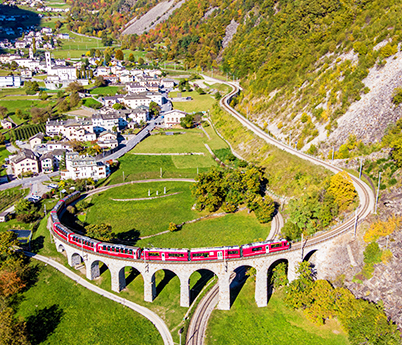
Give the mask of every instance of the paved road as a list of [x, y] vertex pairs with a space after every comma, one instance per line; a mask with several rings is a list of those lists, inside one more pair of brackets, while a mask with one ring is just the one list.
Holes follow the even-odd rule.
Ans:
[[21, 185], [26, 185], [31, 184], [40, 183], [44, 181], [50, 180], [50, 177], [56, 176], [60, 173], [57, 171], [49, 174], [42, 174], [38, 176], [29, 178], [17, 179], [14, 180], [10, 182], [6, 183], [0, 185], [0, 190], [4, 190], [15, 187]]
[[32, 258], [43, 262], [55, 268], [62, 273], [79, 284], [90, 290], [107, 298], [123, 305], [139, 313], [145, 317], [152, 322], [159, 332], [162, 338], [165, 345], [174, 345], [172, 337], [168, 328], [162, 319], [158, 315], [146, 308], [130, 301], [122, 298], [100, 288], [90, 283], [76, 274], [72, 272], [67, 268], [61, 264], [47, 257], [32, 253], [28, 252], [25, 252], [26, 255]]
[[131, 150], [146, 137], [148, 136], [151, 131], [156, 127], [155, 122], [158, 122], [158, 117], [157, 119], [150, 121], [150, 123], [135, 136], [127, 141], [124, 147], [123, 147], [114, 153], [108, 156], [103, 157], [97, 161], [104, 162], [113, 159], [117, 159], [119, 158]]

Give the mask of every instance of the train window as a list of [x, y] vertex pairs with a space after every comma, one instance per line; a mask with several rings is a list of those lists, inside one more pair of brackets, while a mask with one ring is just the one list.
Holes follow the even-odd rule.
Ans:
[[195, 253], [194, 252], [193, 257], [209, 257], [209, 253], [207, 252], [203, 252], [205, 253]]
[[130, 254], [134, 253], [133, 252], [130, 248], [129, 253]]
[[90, 245], [93, 249], [94, 245], [91, 241]]
[[252, 248], [252, 252], [259, 251], [260, 251], [264, 248], [260, 247], [254, 247], [256, 248]]
[[184, 254], [180, 253], [169, 253], [169, 257], [184, 257]]
[[228, 253], [230, 255], [234, 254], [238, 254], [239, 253], [238, 250], [229, 250]]
[[107, 250], [110, 251], [111, 249], [111, 247], [109, 246], [107, 246]]
[[275, 248], [282, 247], [282, 243], [276, 243], [278, 244], [273, 244], [272, 243], [271, 248]]
[[159, 256], [160, 255], [159, 252], [149, 252], [148, 255], [151, 256]]
[[103, 246], [103, 250], [106, 250], [107, 248], [104, 244]]

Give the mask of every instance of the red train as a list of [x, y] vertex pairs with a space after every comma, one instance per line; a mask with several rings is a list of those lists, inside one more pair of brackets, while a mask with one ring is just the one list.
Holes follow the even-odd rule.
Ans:
[[60, 214], [68, 204], [79, 198], [81, 192], [74, 192], [58, 202], [51, 212], [51, 218], [53, 231], [66, 241], [84, 250], [91, 251], [110, 256], [128, 259], [151, 261], [173, 261], [177, 262], [196, 261], [226, 260], [262, 255], [285, 250], [290, 249], [290, 244], [287, 240], [283, 239], [276, 241], [266, 241], [248, 244], [240, 246], [215, 247], [211, 248], [182, 249], [162, 248], [143, 248], [103, 242], [76, 233], [60, 223], [59, 218]]

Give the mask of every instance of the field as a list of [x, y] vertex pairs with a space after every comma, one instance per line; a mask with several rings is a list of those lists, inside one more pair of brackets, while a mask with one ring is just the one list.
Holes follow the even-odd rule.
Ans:
[[[17, 99], [1, 99], [0, 101], [0, 105], [6, 107], [8, 110], [8, 114], [15, 113], [15, 109], [19, 109], [23, 111], [29, 111], [31, 107], [40, 107], [53, 106], [56, 102], [51, 100], [49, 101], [44, 101], [28, 99], [21, 99], [21, 97]], [[20, 88], [19, 93], [23, 92]]]
[[205, 147], [204, 143], [207, 143], [212, 149], [227, 148], [227, 144], [215, 134], [212, 128], [208, 127], [205, 129], [212, 139], [208, 139], [200, 129], [185, 130], [186, 134], [174, 135], [152, 135], [144, 140], [131, 151], [133, 153], [178, 153], [203, 152], [204, 155], [169, 156], [167, 155], [160, 156], [127, 154], [119, 159], [120, 163], [119, 169], [110, 176], [105, 184], [113, 184], [123, 182], [123, 172], [124, 170], [125, 181], [160, 178], [160, 168], [162, 168], [162, 178], [195, 178], [197, 173], [205, 171], [216, 164]]
[[101, 103], [97, 101], [92, 98], [85, 98], [87, 99], [83, 99], [83, 105], [89, 107], [98, 108], [102, 107], [102, 105]]
[[[234, 345], [253, 344], [275, 345], [279, 343], [284, 344], [311, 345], [345, 345], [349, 343], [339, 324], [336, 320], [330, 320], [325, 326], [317, 326], [308, 321], [301, 312], [287, 309], [281, 297], [281, 293], [274, 293], [270, 299], [267, 307], [261, 308], [256, 307], [254, 299], [255, 284], [252, 279], [248, 279], [234, 302], [230, 311], [226, 311], [214, 310], [208, 326], [205, 345], [220, 344], [229, 344]], [[232, 297], [235, 295], [232, 290]]]
[[[166, 277], [169, 283], [165, 286], [165, 271], [158, 271], [155, 276], [156, 280], [158, 294], [153, 303], [148, 303], [143, 300], [143, 280], [141, 276], [131, 276], [128, 270], [126, 271], [127, 283], [127, 287], [117, 295], [149, 308], [160, 316], [166, 323], [171, 330], [178, 326], [182, 321], [188, 308], [179, 307], [180, 289], [180, 285], [179, 278], [167, 272]], [[49, 232], [46, 228], [46, 218], [40, 225], [37, 231], [33, 236], [34, 251], [42, 255], [48, 256], [59, 262], [64, 263], [67, 267], [67, 259], [61, 254], [56, 251], [54, 244], [50, 242], [50, 237]], [[190, 293], [193, 298], [199, 293], [202, 288], [212, 277], [195, 271], [190, 278]], [[111, 292], [111, 280], [110, 271], [107, 270], [102, 273], [101, 278], [91, 282]], [[85, 332], [86, 328], [80, 327], [77, 335], [82, 337]], [[178, 339], [177, 331], [173, 331], [172, 336], [177, 343]], [[86, 280], [84, 273], [71, 268], [75, 273], [79, 274]], [[144, 327], [146, 332], [150, 329], [147, 323]], [[73, 282], [69, 282], [71, 286], [75, 285]], [[135, 342], [138, 344], [143, 344], [143, 342]], [[94, 299], [91, 296], [91, 303]], [[187, 319], [186, 324], [189, 324]], [[106, 320], [108, 318], [103, 316]]]
[[12, 131], [13, 135], [14, 135], [16, 140], [23, 140], [28, 139], [36, 134], [40, 132], [45, 133], [45, 124], [36, 124], [38, 125], [32, 124], [34, 125], [25, 125], [18, 128]]
[[[106, 222], [111, 224], [114, 232], [119, 233], [124, 232], [128, 232], [137, 236], [145, 236], [157, 233], [168, 229], [169, 222], [179, 223], [197, 218], [199, 216], [198, 212], [190, 210], [193, 202], [190, 190], [190, 183], [170, 182], [152, 183], [135, 184], [121, 187], [117, 187], [93, 197], [91, 203], [93, 203], [88, 212], [86, 221], [91, 224]], [[163, 190], [166, 186], [166, 194], [177, 193], [181, 193], [174, 195], [153, 200], [137, 201], [128, 201], [124, 202], [110, 200], [113, 198], [123, 199], [130, 198], [141, 198], [148, 197], [148, 190], [152, 191], [150, 196], [154, 197], [157, 190], [159, 195], [163, 195]]]
[[34, 344], [131, 344], [135, 335], [136, 343], [141, 344], [151, 343], [156, 344], [163, 344], [162, 340], [158, 332], [151, 322], [133, 311], [94, 293], [77, 284], [53, 268], [42, 264], [35, 264], [39, 272], [36, 283], [23, 293], [17, 313], [25, 318], [29, 331], [32, 336]]
[[103, 87], [99, 87], [91, 90], [90, 93], [92, 95], [98, 95], [103, 96], [107, 95], [108, 96], [112, 96], [117, 94], [121, 88], [122, 87], [112, 86], [107, 86]]
[[[200, 95], [194, 91], [190, 92], [182, 92], [182, 97], [192, 97], [192, 101], [176, 102], [173, 103], [173, 108], [191, 113], [194, 112], [206, 111], [211, 110], [216, 100], [210, 94]], [[168, 97], [176, 97], [177, 92], [170, 92]]]

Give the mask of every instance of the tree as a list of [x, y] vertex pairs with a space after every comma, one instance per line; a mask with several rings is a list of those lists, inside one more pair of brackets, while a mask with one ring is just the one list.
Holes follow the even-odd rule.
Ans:
[[160, 111], [160, 107], [156, 102], [152, 101], [151, 101], [149, 105], [149, 110], [150, 114], [154, 116], [155, 117], [157, 117], [158, 116]]
[[111, 60], [111, 57], [107, 52], [104, 57], [104, 61], [105, 65], [108, 65], [109, 64]]
[[0, 114], [1, 118], [5, 118], [6, 117], [8, 113], [8, 109], [6, 107], [2, 106], [0, 106]]
[[115, 58], [120, 61], [124, 60], [124, 52], [123, 54], [122, 50], [118, 49], [115, 54]]
[[117, 103], [113, 104], [112, 108], [116, 110], [118, 110], [123, 109], [123, 105], [120, 103]]
[[110, 224], [100, 223], [102, 224], [92, 224], [85, 227], [87, 236], [98, 239], [102, 241], [110, 241], [113, 237], [114, 239], [115, 235], [112, 231], [112, 228]]
[[135, 62], [135, 58], [133, 54], [134, 53], [130, 53], [128, 59], [128, 61], [133, 62]]
[[170, 222], [169, 225], [168, 229], [170, 232], [174, 232], [178, 230], [178, 228], [176, 224], [172, 222]]
[[82, 84], [76, 81], [74, 81], [69, 84], [66, 89], [67, 92], [84, 92], [84, 88], [83, 88]]
[[25, 223], [28, 223], [34, 220], [37, 216], [36, 211], [37, 211], [35, 205], [31, 202], [25, 199], [21, 199], [16, 205], [15, 207], [15, 211], [17, 215], [16, 219]]
[[15, 111], [15, 115], [19, 118], [21, 119], [22, 117], [22, 111], [21, 110], [17, 108]]
[[353, 184], [352, 180], [346, 171], [343, 171], [338, 173], [331, 177], [330, 184], [328, 191], [329, 194], [333, 195], [334, 198], [339, 207], [340, 211], [344, 210], [353, 202], [357, 195], [356, 191]]
[[44, 91], [41, 91], [39, 95], [40, 99], [44, 101], [48, 98], [48, 94]]
[[139, 57], [138, 62], [139, 65], [144, 65], [145, 62], [143, 58], [141, 57]]
[[102, 37], [102, 44], [105, 46], [111, 46], [113, 43], [113, 39], [109, 37], [107, 37], [106, 35]]
[[80, 98], [77, 92], [72, 92], [69, 98], [70, 106], [72, 108], [76, 107], [79, 103], [81, 99]]
[[299, 263], [296, 269], [296, 273], [298, 274], [298, 278], [294, 280], [290, 283], [286, 289], [285, 303], [290, 307], [294, 309], [303, 308], [310, 306], [312, 302], [312, 298], [309, 295], [314, 283], [314, 278], [312, 270], [309, 262], [305, 261]]
[[97, 87], [103, 87], [107, 85], [107, 83], [103, 76], [97, 76], [95, 79], [94, 85]]
[[287, 271], [287, 267], [286, 263], [282, 262], [281, 262], [273, 268], [272, 273], [271, 279], [271, 283], [274, 287], [275, 288], [279, 288], [287, 285], [288, 284]]
[[25, 345], [30, 344], [29, 339], [28, 341], [26, 326], [24, 322], [20, 321], [15, 318], [15, 311], [11, 307], [7, 307], [0, 311], [0, 345], [20, 345], [18, 344]]
[[184, 128], [191, 128], [193, 127], [194, 115], [190, 114], [186, 114], [185, 117], [181, 118], [180, 121], [180, 125]]
[[6, 139], [7, 138], [3, 135], [5, 134], [0, 133], [0, 144], [3, 145], [5, 143]]

